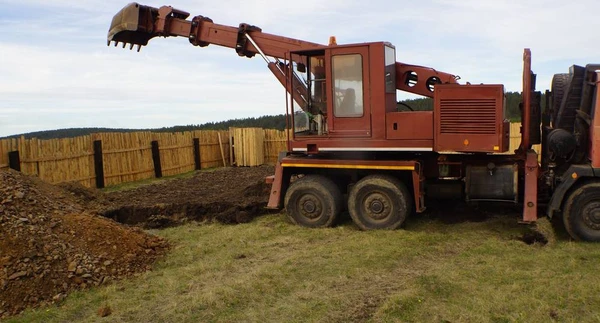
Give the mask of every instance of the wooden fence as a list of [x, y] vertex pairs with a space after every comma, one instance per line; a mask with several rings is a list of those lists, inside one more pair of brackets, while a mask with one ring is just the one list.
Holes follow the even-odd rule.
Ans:
[[[223, 161], [229, 160], [229, 131], [192, 131], [191, 132], [169, 133], [136, 132], [128, 133], [100, 133], [73, 138], [46, 140], [17, 138], [0, 140], [0, 169], [15, 168], [26, 174], [37, 176], [51, 183], [78, 182], [88, 187], [102, 187], [149, 178], [173, 175], [199, 169], [223, 166]], [[219, 135], [224, 139], [219, 142]]]
[[[510, 134], [509, 149], [507, 153], [513, 153], [519, 146], [521, 142], [521, 135], [520, 131], [521, 123], [511, 123], [510, 126]], [[541, 152], [541, 145], [533, 145], [532, 147], [539, 155]]]
[[[48, 140], [18, 138], [0, 140], [0, 169], [16, 168], [29, 175], [35, 175], [51, 183], [56, 183], [76, 181], [88, 187], [101, 187], [150, 178], [174, 175], [200, 169], [234, 165], [243, 166], [247, 165], [274, 164], [277, 160], [279, 152], [287, 150], [287, 134], [283, 131], [253, 128], [247, 129], [232, 128], [228, 131], [194, 131], [174, 133], [135, 132], [129, 133], [100, 133], [73, 138]], [[516, 149], [520, 142], [520, 123], [512, 123], [510, 133], [510, 154]], [[534, 147], [539, 153], [539, 145]]]
[[264, 129], [264, 159], [265, 163], [270, 164], [275, 164], [278, 159], [279, 152], [287, 151], [287, 138], [286, 132], [272, 129]]
[[264, 134], [265, 130], [260, 128], [230, 128], [231, 157], [230, 155], [231, 165], [242, 166], [255, 166], [264, 164], [265, 156], [265, 149]]

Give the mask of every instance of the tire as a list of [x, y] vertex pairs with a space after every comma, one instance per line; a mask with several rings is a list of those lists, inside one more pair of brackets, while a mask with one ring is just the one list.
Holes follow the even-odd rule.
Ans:
[[563, 211], [563, 220], [566, 230], [574, 240], [591, 241], [597, 242], [600, 241], [600, 183], [589, 183], [578, 188], [570, 194], [566, 201]]
[[342, 208], [343, 198], [339, 188], [332, 180], [326, 177], [318, 175], [308, 175], [299, 179], [292, 184], [287, 191], [285, 197], [285, 207], [287, 215], [292, 223], [306, 227], [314, 228], [323, 227], [329, 227], [333, 225]]
[[403, 183], [395, 177], [384, 175], [370, 175], [357, 182], [351, 189], [348, 196], [348, 210], [355, 224], [362, 230], [385, 229], [395, 230], [401, 226], [412, 209], [412, 200], [411, 195]]
[[567, 84], [569, 79], [569, 73], [564, 73], [562, 74], [554, 74], [551, 84], [552, 98], [552, 103], [551, 122], [553, 127], [556, 128], [557, 126], [556, 124], [561, 104], [566, 91]]

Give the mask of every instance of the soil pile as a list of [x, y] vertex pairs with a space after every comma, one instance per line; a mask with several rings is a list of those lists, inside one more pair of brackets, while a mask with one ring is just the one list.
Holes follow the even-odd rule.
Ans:
[[198, 172], [191, 178], [167, 180], [162, 182], [144, 186], [131, 190], [109, 193], [105, 198], [109, 201], [103, 205], [110, 205], [101, 212], [106, 216], [122, 223], [137, 225], [147, 228], [156, 228], [177, 225], [191, 220], [196, 221], [218, 221], [222, 223], [243, 223], [251, 221], [257, 215], [267, 213], [265, 207], [268, 201], [271, 186], [265, 183], [265, 177], [274, 174], [274, 166], [261, 166], [259, 167], [246, 167], [220, 168], [209, 171]]
[[[19, 173], [0, 171], [0, 318], [20, 312], [26, 307], [50, 303], [61, 300], [70, 291], [103, 284], [109, 281], [149, 269], [149, 265], [167, 248], [166, 243], [160, 238], [149, 235], [139, 229], [129, 228], [100, 216], [94, 215], [94, 211], [81, 203], [82, 197], [60, 187], [47, 184], [37, 179], [24, 176]], [[85, 200], [91, 203], [98, 198], [88, 196]]]

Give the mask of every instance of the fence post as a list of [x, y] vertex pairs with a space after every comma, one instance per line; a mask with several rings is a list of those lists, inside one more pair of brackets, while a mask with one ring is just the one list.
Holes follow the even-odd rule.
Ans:
[[94, 166], [96, 181], [96, 188], [104, 188], [105, 186], [103, 167], [103, 162], [102, 141], [100, 140], [93, 141], [94, 159]]
[[194, 156], [195, 166], [195, 170], [201, 170], [201, 163], [200, 146], [200, 142], [199, 138], [193, 138]]
[[151, 142], [152, 150], [152, 155], [155, 173], [155, 177], [157, 178], [161, 178], [162, 176], [162, 172], [160, 156], [159, 144], [158, 141], [153, 141]]
[[19, 152], [17, 149], [16, 151], [12, 151], [8, 153], [9, 161], [9, 168], [20, 172], [21, 170], [20, 161], [20, 157]]

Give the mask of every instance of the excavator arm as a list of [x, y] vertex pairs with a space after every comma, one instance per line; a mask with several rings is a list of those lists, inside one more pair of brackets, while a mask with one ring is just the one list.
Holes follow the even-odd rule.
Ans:
[[396, 62], [396, 89], [407, 92], [432, 98], [436, 84], [458, 84], [459, 77], [454, 75], [438, 71], [432, 68]]
[[195, 16], [190, 20], [186, 20], [190, 14], [167, 5], [157, 8], [146, 6], [135, 3], [130, 3], [114, 16], [108, 35], [108, 44], [115, 41], [115, 46], [122, 42], [124, 48], [128, 43], [132, 49], [134, 45], [138, 45], [138, 49], [146, 45], [150, 39], [159, 36], [165, 37], [178, 36], [188, 38], [191, 44], [202, 47], [212, 44], [232, 48], [241, 56], [252, 57], [256, 54], [262, 54], [284, 60], [288, 51], [322, 48], [326, 46], [320, 44], [264, 33], [258, 27], [243, 23], [238, 28], [214, 23], [210, 18], [202, 16]]
[[[328, 47], [321, 44], [265, 33], [258, 27], [243, 23], [237, 27], [216, 24], [210, 18], [198, 15], [187, 21], [190, 13], [167, 6], [156, 8], [135, 3], [130, 3], [114, 16], [107, 38], [107, 45], [113, 43], [117, 47], [121, 42], [124, 49], [128, 45], [131, 50], [136, 44], [138, 52], [153, 37], [166, 37], [175, 36], [186, 37], [192, 45], [203, 47], [213, 44], [234, 49], [239, 56], [250, 58], [258, 54], [267, 62], [269, 68], [284, 87], [290, 92], [294, 91], [294, 97], [297, 103], [306, 111], [308, 91], [305, 83], [285, 64], [279, 59], [290, 59], [289, 52], [311, 49], [320, 49]], [[435, 84], [446, 83], [457, 83], [458, 77], [451, 74], [437, 71], [431, 68], [396, 62], [396, 89], [433, 98], [433, 89]], [[271, 62], [270, 57], [276, 59]]]

